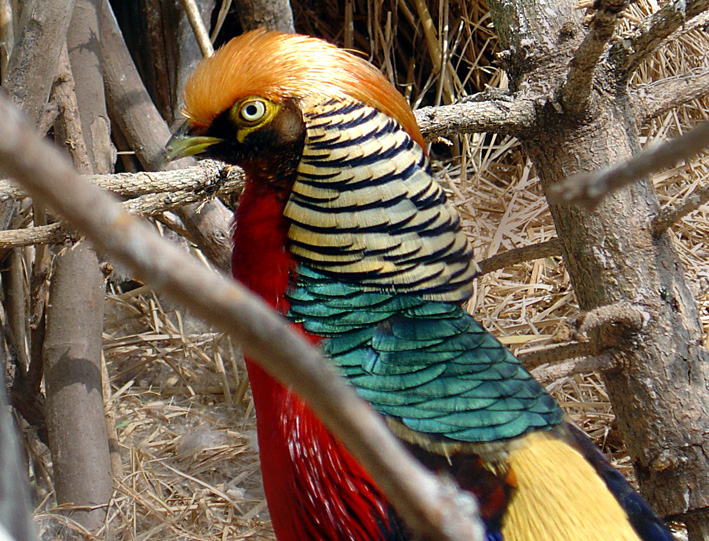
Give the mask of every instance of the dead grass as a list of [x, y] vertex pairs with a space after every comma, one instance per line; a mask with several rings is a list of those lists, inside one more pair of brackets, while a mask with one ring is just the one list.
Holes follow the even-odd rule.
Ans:
[[[106, 529], [95, 537], [125, 540], [159, 539], [164, 540], [273, 539], [260, 481], [253, 411], [242, 362], [235, 344], [164, 303], [145, 288], [124, 293], [117, 291], [107, 296], [104, 352], [111, 391], [107, 408], [112, 411], [122, 469], [109, 510]], [[347, 0], [342, 4], [352, 24], [333, 25], [330, 2], [294, 4], [300, 30], [348, 42], [352, 47], [367, 50], [415, 104], [442, 104], [490, 85], [505, 88], [505, 76], [490, 65], [495, 43], [483, 3], [453, 0], [425, 5], [420, 0], [402, 0], [397, 14], [376, 11], [381, 4]], [[449, 159], [435, 163], [435, 171], [459, 208], [479, 260], [506, 250], [554, 238], [554, 228], [532, 166], [513, 138], [478, 134], [452, 143]], [[561, 258], [555, 257], [520, 264], [488, 274], [477, 281], [469, 308], [476, 317], [516, 353], [568, 337], [569, 320], [579, 312]], [[567, 376], [547, 383], [548, 389], [572, 417], [611, 457], [624, 474], [632, 472], [601, 377], [593, 373]], [[698, 299], [703, 325], [709, 331], [709, 252], [704, 239], [709, 238], [709, 209], [704, 207], [684, 219], [672, 232]], [[638, 72], [637, 84], [709, 65], [707, 36], [696, 31], [666, 46]], [[64, 520], [53, 504], [48, 450], [33, 440], [27, 445], [38, 499], [37, 518], [43, 539], [53, 539]], [[657, 174], [655, 181], [662, 205], [681, 199], [707, 180], [709, 157]], [[655, 120], [642, 134], [647, 142], [674, 136], [708, 115], [709, 101], [703, 99]], [[632, 6], [636, 18], [658, 6], [647, 0]], [[436, 23], [444, 13], [450, 14], [448, 30]], [[439, 71], [442, 50], [453, 53]], [[421, 21], [432, 22], [428, 34], [422, 29]]]

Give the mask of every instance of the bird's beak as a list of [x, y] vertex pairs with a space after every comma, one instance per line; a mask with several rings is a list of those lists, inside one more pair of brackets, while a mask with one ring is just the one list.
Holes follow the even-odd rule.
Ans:
[[166, 146], [166, 156], [167, 160], [174, 160], [180, 158], [201, 154], [209, 147], [215, 144], [222, 142], [222, 139], [214, 137], [197, 135], [187, 119], [172, 136], [169, 140]]

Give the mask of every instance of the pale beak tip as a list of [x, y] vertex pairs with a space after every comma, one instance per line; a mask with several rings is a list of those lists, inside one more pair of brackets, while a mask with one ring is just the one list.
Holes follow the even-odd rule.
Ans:
[[167, 161], [171, 161], [177, 159], [204, 153], [207, 148], [222, 141], [220, 138], [197, 135], [188, 120], [183, 123], [173, 134], [166, 144], [166, 148], [165, 156]]

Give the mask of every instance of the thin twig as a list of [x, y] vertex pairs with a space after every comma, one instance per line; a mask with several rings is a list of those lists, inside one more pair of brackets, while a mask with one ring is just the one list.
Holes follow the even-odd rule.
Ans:
[[528, 371], [544, 364], [557, 364], [569, 359], [596, 355], [600, 350], [594, 342], [574, 342], [572, 343], [552, 346], [537, 350], [518, 354], [518, 358]]
[[653, 225], [653, 231], [658, 235], [698, 208], [709, 201], [709, 183], [702, 186], [692, 193], [676, 204], [662, 208], [654, 220]]
[[[227, 195], [240, 193], [243, 187], [243, 174], [242, 169], [212, 160], [199, 161], [198, 165], [182, 169], [154, 172], [121, 173], [104, 175], [93, 175], [84, 177], [91, 183], [103, 189], [114, 193], [123, 197], [130, 198], [148, 194], [165, 194], [183, 192], [193, 192], [196, 201], [203, 199], [205, 195]], [[0, 180], [0, 200], [7, 198], [22, 199], [28, 195], [12, 181]]]
[[204, 57], [208, 57], [214, 55], [214, 49], [207, 30], [203, 21], [195, 0], [181, 0], [187, 16], [203, 56]]
[[228, 13], [232, 3], [232, 0], [222, 0], [221, 4], [215, 24], [210, 37], [210, 42], [215, 42], [223, 25]]
[[690, 159], [709, 147], [709, 121], [705, 121], [690, 131], [669, 141], [651, 145], [626, 162], [591, 173], [578, 174], [554, 186], [549, 189], [549, 201], [557, 203], [574, 204], [591, 211], [603, 197], [639, 179], [665, 168], [670, 167], [681, 161]]
[[583, 373], [600, 372], [611, 370], [617, 366], [617, 363], [609, 353], [604, 353], [597, 356], [579, 358], [570, 360], [557, 364], [551, 364], [535, 368], [531, 372], [534, 377], [542, 383], [546, 382], [557, 381], [561, 378]]
[[638, 68], [642, 61], [650, 57], [664, 41], [669, 36], [686, 22], [709, 8], [709, 0], [675, 0], [642, 21], [630, 35], [624, 36], [613, 45], [608, 56], [616, 67], [627, 77]]
[[31, 194], [68, 219], [97, 246], [130, 268], [139, 279], [151, 284], [213, 325], [239, 339], [246, 353], [280, 381], [290, 386], [304, 399], [323, 422], [365, 468], [412, 530], [426, 539], [482, 540], [484, 536], [475, 501], [469, 495], [451, 488], [412, 459], [386, 425], [337, 373], [321, 354], [254, 295], [241, 286], [185, 256], [183, 251], [162, 240], [150, 226], [120, 209], [112, 197], [79, 178], [55, 148], [35, 135], [16, 109], [0, 97], [0, 169], [23, 184]]
[[523, 247], [508, 250], [483, 260], [478, 263], [480, 270], [479, 276], [526, 261], [548, 257], [556, 256], [561, 254], [561, 243], [557, 238]]
[[577, 49], [571, 62], [566, 82], [560, 91], [563, 108], [569, 114], [576, 115], [582, 112], [586, 107], [591, 91], [595, 71], [601, 57], [613, 35], [622, 11], [626, 8], [629, 2], [628, 0], [601, 0], [594, 3], [594, 10], [592, 18], [589, 24], [590, 29]]

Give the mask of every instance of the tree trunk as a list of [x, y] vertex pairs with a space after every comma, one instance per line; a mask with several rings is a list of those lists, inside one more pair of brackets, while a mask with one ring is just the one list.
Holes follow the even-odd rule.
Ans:
[[[95, 254], [84, 242], [56, 258], [50, 293], [50, 307], [47, 312], [47, 329], [45, 343], [45, 378], [47, 386], [48, 424], [53, 459], [55, 484], [58, 503], [68, 503], [83, 508], [72, 511], [72, 518], [89, 530], [96, 530], [103, 524], [112, 490], [111, 468], [101, 380], [101, 354], [103, 319], [104, 280]], [[82, 83], [75, 87], [80, 123], [77, 134], [67, 130], [67, 144], [71, 146], [77, 168], [82, 172], [104, 174], [111, 172], [113, 163], [108, 116], [106, 111], [100, 57], [98, 14], [102, 0], [77, 0], [68, 33], [67, 44], [72, 75]], [[77, 112], [64, 111], [65, 120]]]
[[[103, 406], [100, 363], [101, 345], [100, 337], [103, 326], [104, 283], [95, 254], [83, 241], [57, 258], [50, 289], [50, 302], [47, 312], [47, 325], [44, 350], [48, 429], [53, 462], [55, 487], [58, 503], [69, 503], [80, 508], [72, 510], [71, 517], [89, 530], [101, 527], [106, 513], [106, 505], [112, 492], [108, 443]], [[79, 296], [75, 291], [77, 283], [84, 293]], [[93, 260], [93, 266], [86, 263]]]
[[[581, 310], [585, 311], [618, 303], [631, 303], [646, 319], [640, 330], [612, 323], [596, 330], [594, 338], [607, 346], [620, 367], [604, 374], [611, 402], [635, 466], [643, 495], [661, 516], [681, 518], [689, 512], [695, 518], [709, 506], [709, 443], [704, 426], [709, 410], [709, 371], [695, 301], [689, 289], [680, 260], [668, 234], [653, 235], [652, 220], [660, 209], [651, 180], [643, 180], [605, 198], [597, 209], [589, 214], [573, 207], [551, 205], [552, 216], [563, 248], [563, 255]], [[639, 149], [638, 135], [625, 84], [625, 74], [613, 73], [609, 66], [597, 66], [589, 102], [578, 117], [564, 111], [562, 85], [566, 80], [568, 67], [576, 49], [588, 30], [581, 25], [576, 2], [504, 2], [490, 1], [497, 32], [506, 51], [502, 54], [514, 89], [537, 100], [536, 126], [520, 136], [536, 168], [546, 192], [552, 185], [576, 173], [595, 170], [627, 159]]]

